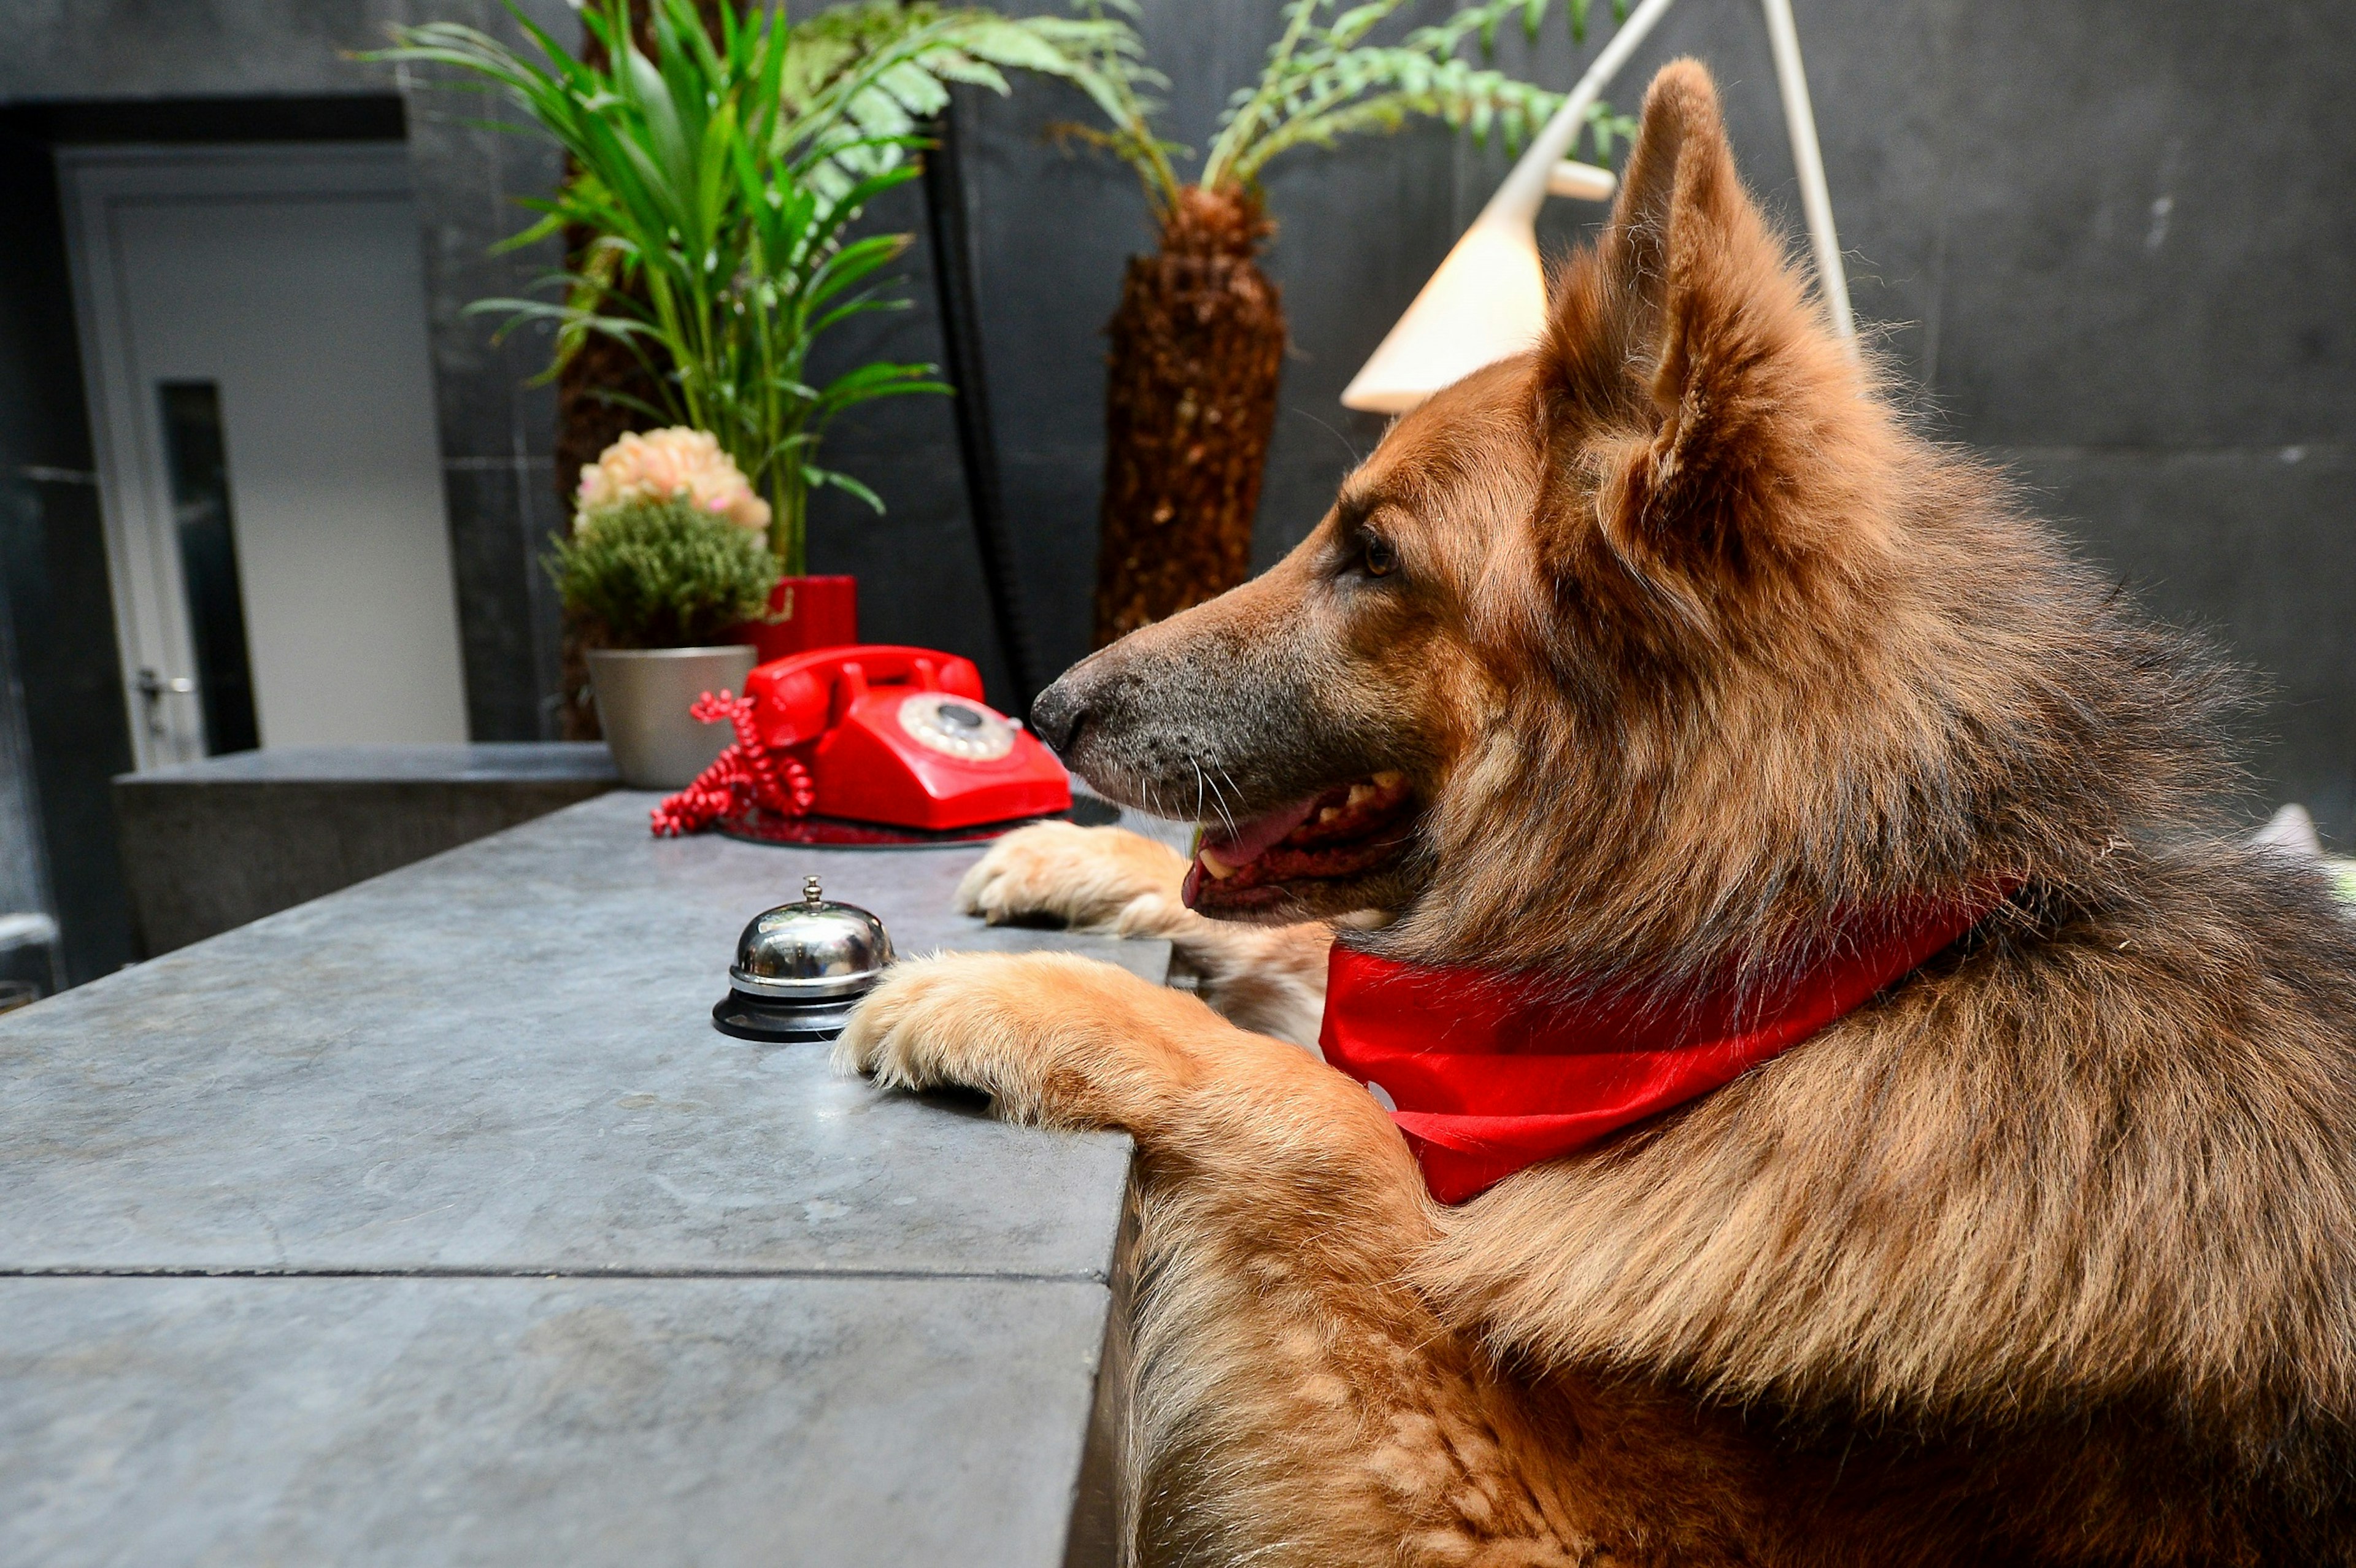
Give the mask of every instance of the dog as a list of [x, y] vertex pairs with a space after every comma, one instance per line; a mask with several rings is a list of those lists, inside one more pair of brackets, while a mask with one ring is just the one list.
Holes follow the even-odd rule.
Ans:
[[[2229, 814], [2234, 674], [2198, 644], [2144, 622], [1975, 462], [1922, 438], [1838, 339], [1736, 174], [1708, 73], [1687, 60], [1658, 74], [1609, 224], [1556, 275], [1544, 339], [1398, 420], [1307, 541], [1261, 577], [1083, 660], [1035, 703], [1036, 731], [1110, 799], [1206, 823], [1194, 859], [1119, 830], [1043, 825], [1001, 839], [959, 891], [971, 912], [1166, 937], [1201, 980], [1194, 995], [1067, 955], [946, 955], [900, 964], [857, 1011], [837, 1059], [890, 1086], [969, 1086], [1023, 1122], [1126, 1130], [1137, 1139], [1133, 1548], [1146, 1562], [1332, 1564], [2179, 1564], [2356, 1563], [2356, 935], [2310, 867], [2239, 840]], [[1333, 958], [1525, 978], [1566, 998], [1771, 987], [1845, 961], [1857, 912], [1965, 900], [1961, 931], [1827, 1023], [1707, 1093], [1441, 1203], [1406, 1124], [1311, 1050]]]

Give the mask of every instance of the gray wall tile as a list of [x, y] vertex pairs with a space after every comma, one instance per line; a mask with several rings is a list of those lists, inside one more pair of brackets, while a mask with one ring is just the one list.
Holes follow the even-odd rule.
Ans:
[[2011, 449], [1999, 453], [2028, 484], [2036, 505], [2161, 616], [2207, 634], [2251, 668], [2265, 706], [2247, 725], [2254, 782], [2264, 802], [2304, 801], [2321, 822], [2344, 834], [2356, 815], [2356, 581], [2355, 449], [2293, 447], [2272, 450]]
[[[1834, 200], [1859, 311], [1939, 432], [2020, 457], [2081, 539], [2167, 613], [2215, 624], [2284, 696], [2262, 719], [2279, 793], [2309, 792], [2329, 834], [2356, 843], [2345, 783], [2356, 730], [2356, 668], [2340, 656], [2356, 614], [2319, 587], [2346, 558], [2350, 493], [2324, 455], [2356, 444], [2356, 377], [2345, 301], [2356, 296], [2356, 148], [2342, 107], [2356, 95], [2356, 7], [2314, 0], [2236, 11], [2186, 0], [1796, 0]], [[1117, 301], [1123, 257], [1148, 243], [1143, 206], [1125, 169], [1046, 142], [1053, 123], [1087, 116], [1076, 94], [1029, 82], [1011, 100], [969, 95], [967, 158], [993, 411], [1017, 551], [1048, 664], [1087, 646], [1101, 454], [1102, 329]], [[552, 605], [533, 560], [556, 509], [533, 517], [533, 472], [550, 440], [546, 397], [519, 389], [545, 347], [525, 336], [495, 351], [465, 301], [519, 287], [541, 261], [485, 254], [525, 217], [510, 201], [556, 177], [544, 148], [462, 126], [476, 102], [404, 85], [421, 198], [476, 734], [484, 740], [533, 735], [554, 677]], [[1267, 263], [1287, 296], [1294, 333], [1256, 543], [1264, 562], [1305, 533], [1379, 423], [1343, 413], [1333, 398], [1502, 175], [1506, 156], [1427, 129], [1277, 165], [1269, 187], [1281, 228]], [[0, 66], [0, 98], [381, 90], [385, 76], [337, 58], [397, 16], [441, 16], [502, 26], [491, 0], [193, 0], [186, 5], [0, 0], [16, 48]], [[886, 495], [885, 519], [829, 496], [813, 524], [813, 565], [862, 576], [865, 635], [936, 642], [979, 657], [1001, 687], [946, 406], [912, 399], [846, 417], [830, 451]], [[1626, 105], [1661, 59], [1692, 52], [1718, 70], [1742, 167], [1773, 214], [1796, 235], [1799, 206], [1762, 25], [1754, 5], [1692, 2], [1676, 9], [1611, 94]], [[1171, 85], [1167, 133], [1202, 148], [1229, 92], [1255, 70], [1272, 27], [1269, 0], [1148, 0], [1143, 27]], [[916, 308], [847, 338], [925, 361], [941, 357], [921, 245], [905, 265]], [[1508, 31], [1501, 60], [1566, 85], [1602, 36], [1574, 48], [1557, 17], [1535, 49]], [[1554, 203], [1542, 229], [1558, 251], [1592, 228], [1596, 208]], [[2304, 478], [2267, 466], [2295, 444], [2319, 454]], [[562, 0], [532, 0], [533, 15], [569, 34]], [[913, 198], [877, 219], [922, 229]]]

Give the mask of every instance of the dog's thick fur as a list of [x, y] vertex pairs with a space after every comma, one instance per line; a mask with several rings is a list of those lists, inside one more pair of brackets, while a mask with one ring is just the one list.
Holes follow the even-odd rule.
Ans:
[[904, 965], [860, 1011], [841, 1054], [891, 1083], [979, 1087], [1010, 1116], [1131, 1131], [1141, 1149], [1138, 1379], [1141, 1547], [1156, 1561], [1269, 1564], [2356, 1563], [2356, 940], [2318, 880], [2284, 855], [2241, 848], [2218, 813], [2220, 675], [2195, 648], [2142, 624], [1969, 462], [1912, 435], [1826, 327], [1735, 176], [1707, 74], [1680, 63], [1655, 80], [1612, 224], [1559, 278], [1551, 336], [1535, 353], [1473, 376], [1398, 423], [1310, 540], [1262, 579], [1096, 655], [1041, 699], [1039, 727], [1117, 798], [1258, 813], [1381, 768], [1407, 773], [1421, 806], [1404, 853], [1360, 876], [1286, 889], [1276, 916], [1306, 922], [1371, 905], [1394, 918], [1339, 938], [1407, 959], [1526, 966], [1583, 983], [1675, 988], [1767, 954], [1817, 955], [1842, 912], [1977, 886], [2019, 890], [1958, 945], [1822, 1033], [1715, 1093], [1582, 1155], [1531, 1168], [1453, 1211], [1430, 1203], [1401, 1136], [1364, 1091], [1292, 1044], [1314, 1029], [1328, 928], [1211, 924], [1179, 903], [1180, 856], [1120, 833], [1046, 827], [1003, 840], [966, 882], [969, 909], [1171, 935], [1205, 976], [1204, 1000], [1068, 956], [951, 957]]

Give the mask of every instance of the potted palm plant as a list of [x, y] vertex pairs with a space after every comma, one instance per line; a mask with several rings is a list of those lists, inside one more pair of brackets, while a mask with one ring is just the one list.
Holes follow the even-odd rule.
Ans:
[[[1516, 144], [1552, 116], [1565, 96], [1462, 59], [1471, 43], [1486, 52], [1501, 27], [1516, 18], [1535, 38], [1553, 0], [1481, 0], [1385, 44], [1375, 37], [1406, 0], [1369, 0], [1338, 11], [1333, 0], [1287, 0], [1258, 80], [1237, 91], [1194, 179], [1180, 176], [1173, 146], [1156, 133], [1148, 90], [1160, 82], [1131, 50], [1108, 47], [1095, 63], [1108, 92], [1109, 129], [1070, 128], [1130, 162], [1141, 176], [1157, 234], [1154, 251], [1130, 259], [1110, 335], [1106, 462], [1094, 632], [1098, 645], [1220, 592], [1245, 579], [1287, 334], [1280, 298], [1258, 260], [1275, 226], [1265, 208], [1260, 176], [1273, 160], [1301, 146], [1329, 147], [1345, 134], [1391, 131], [1420, 116]], [[1633, 126], [1599, 101], [1588, 122], [1600, 159]], [[1565, 0], [1573, 34], [1583, 37], [1589, 0]], [[1098, 20], [1104, 4], [1132, 11], [1130, 0], [1087, 0]]]
[[372, 59], [454, 66], [519, 103], [569, 155], [574, 173], [513, 247], [562, 233], [586, 237], [552, 281], [561, 298], [484, 300], [472, 308], [556, 325], [555, 376], [591, 343], [621, 352], [633, 375], [588, 394], [645, 422], [710, 432], [770, 507], [767, 540], [781, 571], [769, 614], [745, 629], [771, 656], [807, 645], [826, 627], [851, 636], [850, 580], [807, 575], [808, 505], [813, 489], [833, 485], [881, 511], [884, 502], [865, 482], [819, 461], [828, 425], [846, 410], [880, 397], [949, 390], [929, 365], [870, 361], [820, 382], [810, 377], [811, 350], [830, 329], [868, 312], [905, 308], [906, 300], [877, 277], [911, 242], [907, 234], [852, 232], [862, 208], [915, 175], [921, 122], [946, 104], [952, 81], [1008, 91], [1008, 69], [1073, 80], [1110, 112], [1126, 90], [1104, 71], [1135, 60], [1139, 46], [1126, 24], [1100, 16], [1004, 17], [980, 7], [863, 0], [791, 21], [781, 8], [648, 0], [591, 0], [582, 7], [588, 47], [569, 50], [509, 4], [537, 59], [464, 26], [442, 23], [396, 29], [397, 47]]
[[579, 504], [570, 536], [555, 539], [547, 562], [568, 613], [594, 631], [596, 645], [587, 655], [600, 722], [624, 784], [639, 788], [680, 789], [711, 763], [727, 739], [724, 730], [701, 725], [688, 710], [703, 692], [741, 688], [757, 656], [737, 629], [763, 616], [780, 570], [765, 537], [773, 514], [710, 433], [680, 427], [625, 435], [582, 474]]

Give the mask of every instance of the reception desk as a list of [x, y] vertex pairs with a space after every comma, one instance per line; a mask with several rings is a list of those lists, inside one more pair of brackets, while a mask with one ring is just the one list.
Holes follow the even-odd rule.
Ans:
[[1011, 1128], [969, 1100], [893, 1096], [831, 1072], [822, 1046], [746, 1044], [709, 1022], [738, 928], [819, 874], [830, 895], [878, 912], [902, 952], [1054, 946], [1103, 956], [1160, 980], [1166, 947], [1042, 931], [988, 929], [951, 912], [951, 891], [976, 848], [812, 852], [647, 834], [648, 795], [615, 792], [241, 927], [0, 1019], [0, 1561], [71, 1563], [1055, 1564], [1114, 1560], [1122, 1232], [1131, 1148], [1125, 1137]]

